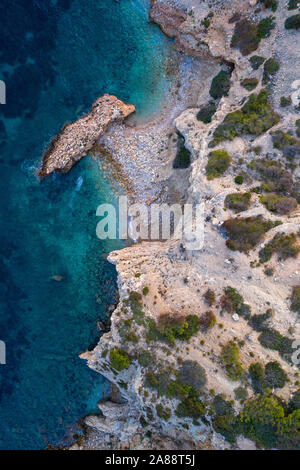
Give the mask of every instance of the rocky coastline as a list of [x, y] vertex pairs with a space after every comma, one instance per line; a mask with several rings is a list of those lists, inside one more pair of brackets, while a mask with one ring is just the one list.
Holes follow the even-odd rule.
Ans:
[[[140, 242], [120, 251], [111, 253], [108, 258], [117, 267], [120, 302], [112, 314], [110, 331], [105, 333], [94, 350], [80, 354], [90, 367], [106, 377], [118, 392], [111, 400], [99, 403], [101, 414], [85, 417], [84, 434], [71, 449], [251, 449], [267, 447], [259, 433], [235, 430], [238, 421], [240, 426], [249, 402], [254, 409], [257, 400], [281, 400], [288, 404], [299, 390], [298, 367], [290, 360], [292, 340], [300, 337], [299, 311], [293, 296], [300, 284], [297, 268], [300, 226], [299, 201], [299, 134], [296, 129], [300, 111], [288, 100], [300, 70], [300, 59], [293, 56], [293, 50], [300, 49], [299, 32], [290, 32], [283, 26], [291, 13], [282, 2], [273, 13], [260, 1], [217, 0], [194, 5], [191, 0], [152, 0], [150, 16], [168, 36], [175, 38], [175, 49], [191, 61], [190, 86], [185, 88], [184, 78], [171, 104], [156, 121], [140, 126], [116, 121], [135, 111], [133, 105], [125, 105], [112, 96], [106, 106], [114, 105], [114, 113], [107, 111], [88, 138], [88, 144], [81, 146], [88, 124], [66, 158], [65, 151], [73, 140], [73, 128], [64, 131], [45, 156], [41, 177], [55, 170], [66, 171], [96, 144], [100, 146], [100, 159], [104, 151], [117, 161], [120, 171], [128, 182], [133, 200], [139, 202], [176, 202], [205, 203], [205, 247], [198, 251], [189, 251], [179, 242]], [[268, 228], [255, 241], [245, 248], [240, 238], [224, 229], [240, 222], [246, 224], [267, 221]], [[188, 338], [184, 338], [163, 323], [166, 314], [179, 321], [197, 317], [197, 325]], [[250, 120], [245, 103], [251, 102], [253, 93], [262, 101], [263, 110], [243, 132], [243, 115]], [[180, 135], [190, 155], [190, 166], [175, 169], [173, 163], [178, 152]], [[278, 431], [273, 446], [300, 447], [299, 433], [287, 437]], [[251, 373], [251, 365], [260, 363], [264, 385], [260, 390]], [[189, 367], [197, 371], [197, 385], [179, 381]], [[211, 158], [225, 155], [229, 156], [225, 169], [212, 167]], [[250, 36], [268, 23], [270, 29], [259, 38]], [[231, 114], [240, 121], [233, 127], [223, 127]], [[273, 204], [284, 197], [285, 206], [271, 206], [270, 192]], [[206, 116], [208, 102], [214, 108], [213, 115]], [[221, 73], [222, 79], [213, 90], [213, 81]], [[282, 251], [277, 242], [282, 240], [288, 250]], [[275, 183], [279, 178], [285, 189], [278, 189]], [[266, 121], [265, 127], [257, 129], [257, 123]], [[274, 56], [281, 68], [275, 71]], [[264, 93], [267, 85], [269, 91], [267, 102]], [[282, 106], [284, 95], [289, 104]], [[230, 361], [225, 361], [230, 348]], [[185, 91], [189, 97], [182, 101]]]
[[95, 101], [89, 113], [73, 123], [68, 123], [64, 126], [58, 135], [53, 138], [49, 147], [45, 152], [43, 156], [42, 166], [39, 171], [39, 175], [42, 179], [55, 171], [63, 173], [67, 172], [88, 153], [111, 123], [125, 118], [135, 111], [135, 106], [130, 104], [126, 104], [116, 98], [116, 97], [106, 94]]

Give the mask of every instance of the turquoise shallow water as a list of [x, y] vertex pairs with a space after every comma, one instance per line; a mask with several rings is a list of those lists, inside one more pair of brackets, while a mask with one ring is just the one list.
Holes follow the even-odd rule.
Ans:
[[[109, 305], [117, 301], [115, 268], [106, 261], [103, 254], [121, 247], [120, 242], [100, 242], [96, 237], [96, 208], [100, 203], [116, 201], [116, 195], [99, 171], [97, 163], [87, 156], [68, 175], [55, 175], [40, 183], [35, 176], [43, 150], [65, 122], [76, 119], [89, 109], [92, 102], [103, 93], [111, 93], [136, 105], [138, 116], [145, 117], [158, 109], [169, 86], [163, 66], [171, 51], [171, 44], [147, 18], [149, 0], [47, 0], [1, 0], [0, 17], [3, 23], [0, 33], [1, 54], [0, 78], [5, 80], [7, 88], [7, 104], [0, 107], [1, 174], [0, 187], [1, 214], [0, 255], [0, 339], [7, 343], [7, 365], [0, 365], [0, 449], [41, 449], [48, 443], [57, 444], [72, 433], [78, 418], [96, 410], [97, 401], [109, 393], [109, 385], [104, 378], [88, 369], [77, 355], [96, 343], [100, 337], [95, 323], [105, 316]], [[53, 276], [62, 276], [61, 282], [53, 281]]]

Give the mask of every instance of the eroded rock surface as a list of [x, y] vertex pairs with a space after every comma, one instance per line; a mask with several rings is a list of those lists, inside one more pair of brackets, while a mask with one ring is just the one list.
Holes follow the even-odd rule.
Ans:
[[91, 112], [73, 123], [65, 125], [57, 136], [53, 138], [51, 145], [44, 154], [42, 167], [39, 173], [41, 177], [47, 176], [56, 171], [64, 173], [68, 172], [83, 156], [85, 156], [112, 122], [123, 119], [135, 111], [135, 106], [131, 104], [126, 104], [119, 100], [114, 96], [106, 94], [96, 100], [92, 107]]

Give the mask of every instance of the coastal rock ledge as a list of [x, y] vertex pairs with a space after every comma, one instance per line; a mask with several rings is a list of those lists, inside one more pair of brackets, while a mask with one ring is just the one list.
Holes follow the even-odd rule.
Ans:
[[79, 119], [75, 122], [66, 124], [62, 129], [61, 132], [54, 137], [49, 148], [45, 152], [43, 156], [42, 169], [38, 172], [41, 178], [48, 176], [54, 171], [66, 173], [84, 156], [85, 156], [112, 122], [123, 119], [135, 111], [135, 106], [131, 104], [126, 104], [112, 95], [106, 94], [96, 100], [92, 107], [91, 112]]

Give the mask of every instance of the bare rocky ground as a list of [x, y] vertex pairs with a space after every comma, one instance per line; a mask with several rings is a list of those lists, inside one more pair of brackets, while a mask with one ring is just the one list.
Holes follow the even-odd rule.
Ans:
[[[72, 449], [138, 449], [142, 448], [169, 449], [224, 449], [232, 446], [212, 430], [209, 415], [206, 423], [195, 424], [191, 418], [179, 419], [175, 413], [178, 401], [158, 396], [153, 390], [146, 390], [145, 379], [146, 369], [134, 358], [130, 366], [118, 372], [110, 366], [108, 351], [117, 347], [136, 359], [138, 352], [147, 351], [153, 359], [151, 366], [159, 370], [161, 366], [176, 371], [184, 360], [195, 360], [205, 369], [207, 377], [206, 389], [234, 401], [235, 410], [240, 411], [241, 405], [235, 398], [234, 390], [241, 384], [228, 378], [220, 359], [222, 347], [230, 340], [243, 342], [240, 352], [242, 366], [246, 371], [252, 362], [278, 361], [290, 379], [282, 389], [276, 389], [276, 395], [286, 400], [297, 390], [296, 377], [297, 367], [283, 360], [277, 351], [264, 348], [258, 340], [258, 335], [241, 316], [235, 318], [221, 308], [220, 301], [224, 288], [229, 285], [236, 289], [250, 306], [253, 314], [263, 314], [269, 308], [274, 309], [270, 326], [291, 339], [300, 337], [299, 317], [290, 308], [291, 289], [300, 283], [298, 258], [289, 258], [280, 262], [275, 254], [267, 264], [275, 273], [268, 277], [264, 272], [264, 266], [256, 265], [259, 250], [278, 232], [299, 233], [300, 225], [299, 209], [287, 215], [272, 214], [260, 203], [258, 194], [252, 195], [250, 208], [238, 215], [244, 217], [261, 215], [271, 221], [280, 220], [283, 224], [270, 230], [258, 246], [248, 254], [230, 250], [226, 247], [222, 222], [235, 214], [224, 206], [225, 195], [239, 191], [243, 192], [259, 184], [246, 165], [258, 157], [252, 149], [259, 146], [259, 157], [275, 154], [269, 131], [258, 137], [244, 136], [220, 143], [215, 149], [225, 149], [232, 157], [232, 165], [221, 177], [208, 181], [205, 170], [210, 150], [208, 146], [214, 131], [228, 113], [240, 108], [245, 98], [250, 94], [240, 84], [241, 79], [250, 77], [262, 78], [262, 67], [253, 72], [247, 56], [230, 47], [234, 24], [228, 20], [235, 15], [263, 19], [269, 12], [253, 1], [229, 1], [193, 2], [189, 0], [153, 0], [151, 17], [158, 22], [165, 33], [177, 38], [175, 48], [193, 57], [186, 88], [174, 96], [157, 121], [138, 125], [134, 123], [113, 124], [100, 140], [100, 147], [115, 161], [133, 199], [139, 202], [174, 200], [205, 204], [205, 242], [202, 250], [192, 251], [184, 249], [185, 241], [151, 242], [144, 241], [109, 255], [109, 260], [117, 266], [120, 302], [111, 319], [111, 331], [103, 336], [94, 351], [83, 353], [81, 357], [87, 360], [90, 367], [100, 372], [116, 385], [126, 403], [98, 403], [103, 416], [90, 416], [85, 419], [85, 435]], [[119, 332], [124, 320], [132, 321], [133, 313], [126, 302], [130, 292], [142, 293], [144, 287], [148, 288], [147, 295], [142, 295], [143, 310], [146, 316], [156, 321], [164, 313], [201, 316], [208, 308], [202, 297], [209, 287], [215, 292], [218, 301], [212, 308], [216, 316], [216, 325], [207, 331], [200, 331], [186, 342], [177, 340], [172, 346], [156, 341], [147, 342], [144, 328], [134, 322], [134, 332], [139, 338], [138, 343], [124, 342]], [[292, 14], [287, 11], [285, 2], [280, 2], [276, 15], [276, 27], [269, 38], [262, 40], [255, 54], [268, 58], [274, 56], [282, 66], [271, 82], [271, 98], [274, 108], [280, 115], [280, 121], [271, 131], [278, 129], [286, 131], [294, 127], [300, 113], [292, 106], [280, 107], [280, 97], [292, 95], [292, 82], [300, 78], [300, 32], [286, 32], [283, 21]], [[210, 82], [219, 70], [222, 57], [235, 64], [229, 95], [222, 98], [212, 122], [205, 124], [197, 120], [196, 116], [201, 105], [208, 102]], [[175, 170], [171, 167], [177, 150], [172, 138], [177, 130], [185, 137], [185, 145], [191, 151], [192, 163], [190, 170]], [[157, 403], [172, 409], [169, 421], [162, 420], [156, 412]], [[239, 437], [236, 446], [241, 449], [253, 449], [256, 445], [252, 441]], [[215, 12], [208, 29], [204, 28], [201, 23], [211, 9]], [[233, 177], [242, 172], [247, 173], [244, 182], [238, 189]], [[246, 386], [249, 397], [254, 396], [249, 382]], [[254, 92], [258, 92], [263, 87], [259, 85]], [[296, 167], [294, 177], [300, 176]], [[261, 12], [254, 13], [259, 6]], [[276, 158], [281, 159], [279, 151]]]

